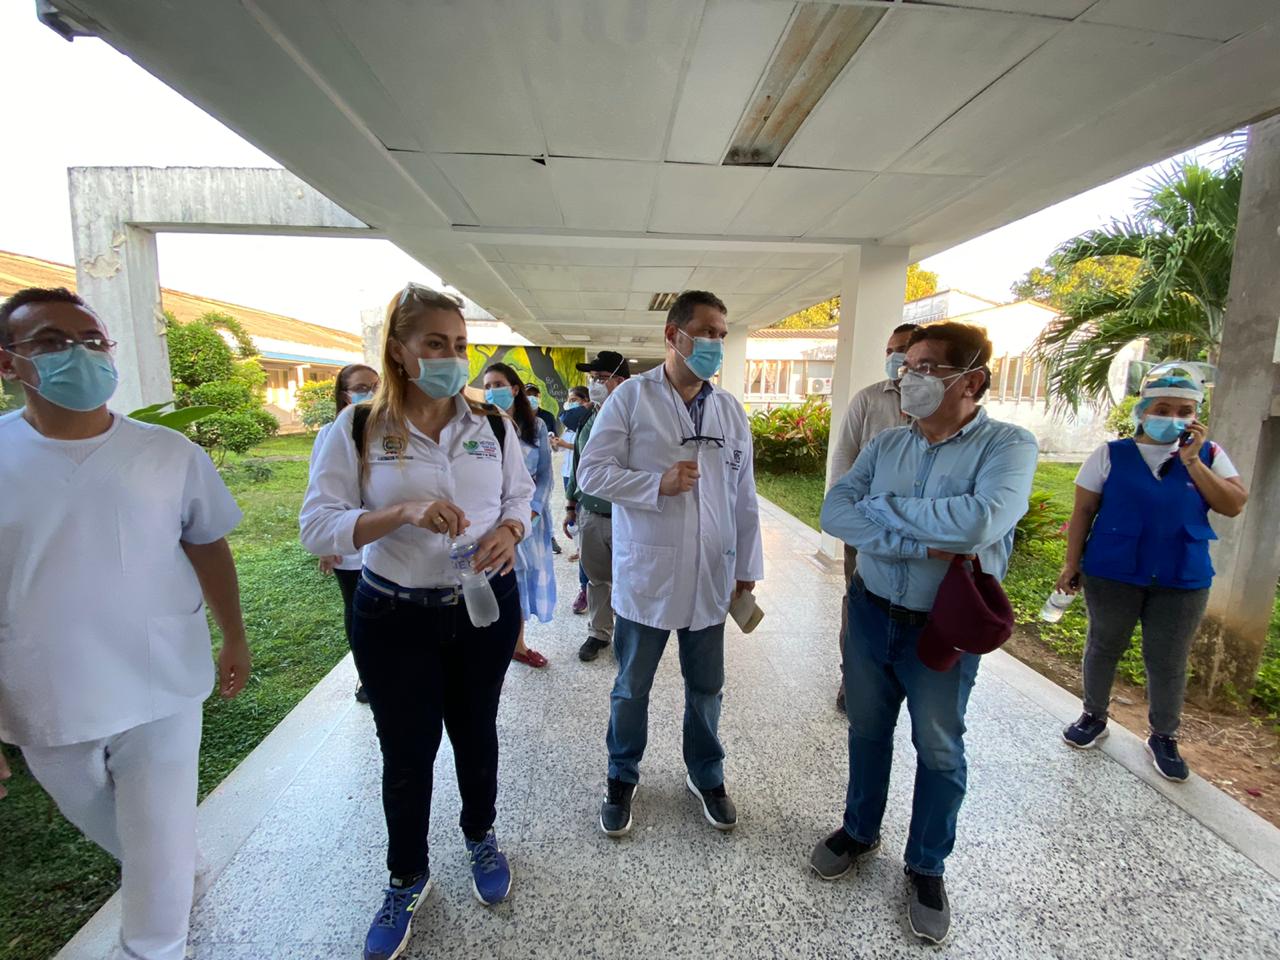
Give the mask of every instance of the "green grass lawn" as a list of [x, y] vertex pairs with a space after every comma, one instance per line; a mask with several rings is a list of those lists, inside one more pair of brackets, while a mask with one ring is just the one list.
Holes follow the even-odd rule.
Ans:
[[[222, 470], [246, 517], [229, 539], [236, 557], [248, 634], [254, 661], [248, 688], [234, 701], [208, 700], [204, 709], [204, 730], [200, 768], [200, 795], [203, 799], [266, 735], [346, 652], [339, 591], [333, 581], [320, 575], [314, 559], [298, 543], [297, 517], [307, 478], [307, 461], [274, 460], [264, 466], [258, 457], [307, 457], [311, 447], [311, 436], [290, 436], [269, 441], [246, 458], [230, 457]], [[118, 884], [118, 869], [114, 861], [67, 823], [28, 774], [16, 749], [5, 748], [14, 772], [9, 798], [0, 801], [0, 959], [13, 960], [51, 956], [109, 896]]]

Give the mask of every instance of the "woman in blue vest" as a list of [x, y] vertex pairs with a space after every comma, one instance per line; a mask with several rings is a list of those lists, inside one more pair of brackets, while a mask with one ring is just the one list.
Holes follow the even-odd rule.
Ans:
[[1088, 458], [1078, 473], [1065, 562], [1056, 589], [1073, 594], [1083, 586], [1090, 623], [1083, 662], [1084, 713], [1062, 733], [1066, 744], [1083, 749], [1093, 747], [1106, 733], [1108, 706], [1117, 665], [1128, 646], [1137, 622], [1142, 623], [1142, 649], [1147, 679], [1150, 733], [1146, 744], [1156, 770], [1166, 779], [1182, 782], [1189, 777], [1176, 740], [1184, 698], [1187, 662], [1192, 641], [1204, 612], [1213, 575], [1208, 545], [1216, 536], [1209, 523], [1209, 511], [1231, 517], [1240, 514], [1248, 496], [1226, 452], [1208, 440], [1206, 427], [1195, 419], [1205, 395], [1206, 370], [1202, 365], [1169, 363], [1154, 367], [1144, 380], [1134, 412], [1137, 436], [1105, 443]]

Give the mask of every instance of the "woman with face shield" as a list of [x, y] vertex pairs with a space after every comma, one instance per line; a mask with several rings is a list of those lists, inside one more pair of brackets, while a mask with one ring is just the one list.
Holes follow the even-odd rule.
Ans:
[[1208, 543], [1217, 537], [1209, 523], [1209, 511], [1236, 517], [1248, 497], [1226, 452], [1207, 439], [1207, 428], [1197, 420], [1213, 371], [1203, 364], [1167, 363], [1154, 367], [1144, 379], [1134, 414], [1137, 435], [1103, 444], [1079, 469], [1064, 566], [1056, 585], [1059, 592], [1073, 594], [1083, 587], [1090, 622], [1083, 663], [1084, 713], [1062, 733], [1066, 743], [1081, 750], [1093, 747], [1106, 735], [1107, 711], [1116, 668], [1140, 620], [1147, 682], [1150, 731], [1147, 747], [1156, 770], [1166, 779], [1182, 782], [1190, 775], [1175, 740], [1183, 704], [1189, 649], [1204, 612], [1213, 575]]

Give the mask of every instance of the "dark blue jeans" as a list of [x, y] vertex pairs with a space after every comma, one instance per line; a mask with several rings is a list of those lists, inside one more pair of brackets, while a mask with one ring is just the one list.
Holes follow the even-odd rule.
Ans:
[[925, 666], [916, 655], [916, 641], [922, 629], [894, 621], [868, 599], [861, 578], [854, 576], [848, 595], [848, 628], [844, 651], [844, 677], [849, 728], [850, 775], [843, 828], [856, 840], [869, 844], [878, 837], [887, 799], [893, 751], [893, 734], [902, 701], [907, 700], [917, 761], [912, 814], [904, 860], [911, 869], [921, 874], [941, 875], [955, 840], [957, 816], [965, 795], [967, 772], [963, 740], [967, 703], [979, 666], [979, 656], [967, 654], [948, 672], [937, 672]]
[[[639, 783], [639, 765], [647, 745], [649, 693], [671, 631], [652, 628], [616, 615], [613, 642], [618, 671], [612, 693], [610, 721], [606, 740], [609, 754], [608, 777], [631, 783]], [[710, 789], [722, 785], [724, 751], [717, 735], [724, 678], [724, 623], [698, 631], [683, 629], [677, 631], [681, 669], [685, 682], [685, 706], [683, 728], [683, 755], [690, 778], [699, 789]]]

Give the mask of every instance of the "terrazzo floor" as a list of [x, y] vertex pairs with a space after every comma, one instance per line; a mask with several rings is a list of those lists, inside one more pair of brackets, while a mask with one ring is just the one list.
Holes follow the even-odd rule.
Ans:
[[[586, 624], [567, 609], [576, 591], [576, 570], [558, 558], [562, 614], [551, 625], [530, 627], [528, 641], [552, 660], [543, 672], [512, 664], [498, 720], [502, 747], [497, 832], [515, 872], [511, 899], [489, 910], [474, 901], [457, 822], [460, 805], [447, 737], [438, 756], [431, 834], [434, 889], [418, 912], [408, 958], [1020, 958], [1280, 958], [1280, 883], [1104, 754], [1071, 752], [1058, 740], [1058, 722], [1039, 705], [987, 671], [980, 674], [969, 712], [970, 787], [947, 877], [954, 915], [952, 938], [942, 947], [924, 947], [906, 930], [901, 855], [907, 829], [914, 764], [905, 712], [897, 732], [897, 754], [881, 855], [839, 881], [823, 883], [806, 866], [811, 846], [840, 823], [847, 770], [845, 726], [833, 707], [842, 580], [811, 560], [815, 544], [768, 506], [763, 517], [768, 577], [757, 590], [767, 618], [750, 637], [729, 626], [722, 732], [727, 751], [727, 783], [740, 811], [740, 826], [731, 835], [713, 831], [686, 789], [680, 753], [682, 687], [674, 647], [669, 647], [652, 695], [649, 748], [631, 836], [618, 842], [602, 836], [596, 823], [605, 775], [604, 739], [614, 664], [610, 652], [588, 665], [575, 658]], [[351, 701], [324, 744], [286, 789], [195, 909], [190, 953], [199, 960], [356, 958], [385, 880], [378, 752], [369, 711]]]

